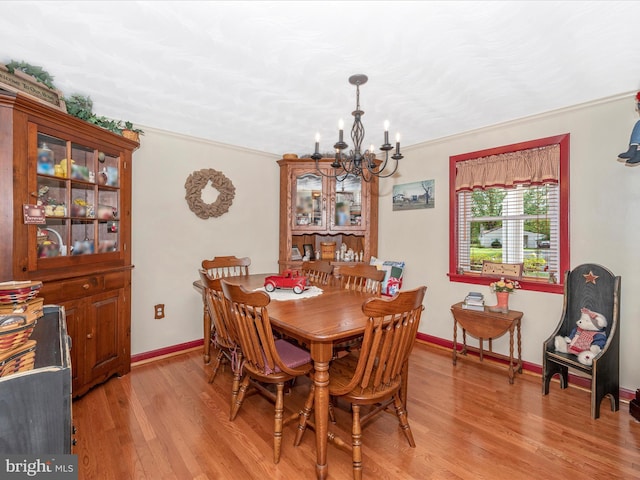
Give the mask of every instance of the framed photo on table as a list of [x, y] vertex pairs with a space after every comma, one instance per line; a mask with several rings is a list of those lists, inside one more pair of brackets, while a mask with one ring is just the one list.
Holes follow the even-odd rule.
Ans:
[[297, 246], [293, 246], [292, 248], [291, 259], [294, 260], [301, 260], [302, 258], [302, 256], [298, 247]]
[[309, 260], [313, 260], [314, 256], [313, 244], [304, 244], [303, 247], [303, 255], [309, 259]]

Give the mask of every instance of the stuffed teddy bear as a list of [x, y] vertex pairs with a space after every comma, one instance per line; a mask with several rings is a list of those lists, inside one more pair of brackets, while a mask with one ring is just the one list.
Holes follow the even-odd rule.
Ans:
[[607, 320], [602, 314], [592, 311], [586, 308], [581, 308], [581, 317], [576, 321], [576, 326], [571, 332], [569, 336], [556, 336], [554, 341], [556, 352], [575, 354], [579, 362], [586, 365], [592, 365], [593, 359], [602, 349], [606, 343], [606, 336], [605, 329], [607, 325]]

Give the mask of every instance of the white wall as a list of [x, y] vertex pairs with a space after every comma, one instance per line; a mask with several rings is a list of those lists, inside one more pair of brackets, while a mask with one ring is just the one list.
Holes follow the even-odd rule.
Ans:
[[[201, 298], [191, 283], [199, 277], [197, 271], [203, 259], [221, 255], [249, 256], [252, 260], [251, 270], [255, 272], [277, 271], [279, 200], [279, 171], [275, 156], [203, 140], [145, 128], [145, 135], [141, 137], [141, 146], [133, 155], [133, 226], [132, 253], [134, 268], [132, 275], [132, 354], [142, 353], [203, 338]], [[192, 213], [185, 199], [185, 181], [192, 172], [211, 168], [221, 172], [231, 180], [236, 190], [232, 206], [225, 215], [204, 220]], [[218, 193], [209, 186], [203, 192], [203, 201], [213, 203]], [[153, 319], [155, 304], [164, 304], [166, 317], [160, 320]]]
[[[427, 284], [426, 308], [421, 329], [423, 333], [450, 340], [453, 336], [450, 305], [463, 299], [468, 290], [481, 290], [491, 302], [495, 299], [489, 288], [450, 282], [447, 277], [449, 256], [449, 156], [570, 132], [570, 217], [571, 267], [584, 263], [599, 263], [622, 277], [621, 308], [621, 387], [632, 390], [640, 386], [640, 350], [637, 346], [640, 335], [640, 282], [639, 259], [640, 219], [640, 167], [632, 168], [617, 161], [617, 155], [627, 149], [631, 130], [638, 117], [634, 110], [633, 93], [625, 95], [414, 146], [405, 148], [399, 175], [381, 182], [380, 196], [379, 257], [390, 260], [405, 260], [407, 264], [403, 289]], [[523, 361], [541, 365], [542, 344], [558, 323], [562, 305], [562, 295], [527, 291], [519, 291], [510, 298], [510, 307], [524, 312], [522, 331]], [[435, 209], [392, 212], [392, 185], [435, 178]], [[494, 342], [494, 350], [508, 355], [508, 335]]]

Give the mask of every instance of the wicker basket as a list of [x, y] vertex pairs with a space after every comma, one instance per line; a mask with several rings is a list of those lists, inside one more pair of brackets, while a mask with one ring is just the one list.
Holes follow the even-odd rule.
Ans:
[[0, 355], [20, 347], [29, 340], [37, 321], [36, 317], [29, 321], [27, 320], [27, 316], [24, 314], [11, 314], [9, 315], [0, 315], [0, 322], [12, 322], [4, 327], [0, 326]]
[[139, 142], [139, 132], [134, 131], [126, 129], [122, 131], [122, 134], [125, 138]]
[[18, 348], [0, 355], [0, 377], [3, 377], [20, 372], [34, 369], [36, 350], [36, 340], [30, 340], [22, 346]]
[[0, 305], [0, 317], [14, 314], [26, 316], [27, 324], [43, 316], [43, 307], [44, 299], [41, 297], [37, 297], [24, 303]]
[[39, 291], [42, 286], [42, 282], [37, 281], [21, 282], [10, 281], [8, 282], [0, 283], [0, 304], [15, 304], [25, 302], [34, 298], [37, 296]]

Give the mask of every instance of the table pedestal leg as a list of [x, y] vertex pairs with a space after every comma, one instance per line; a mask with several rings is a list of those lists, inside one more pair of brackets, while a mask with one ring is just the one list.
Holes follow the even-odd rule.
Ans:
[[324, 344], [320, 343], [311, 345], [311, 354], [314, 364], [314, 376], [315, 394], [314, 398], [315, 412], [316, 456], [317, 454], [316, 467], [317, 480], [325, 480], [328, 474], [327, 457], [328, 423], [329, 397], [328, 387], [329, 383], [329, 365], [332, 355], [332, 344]]

